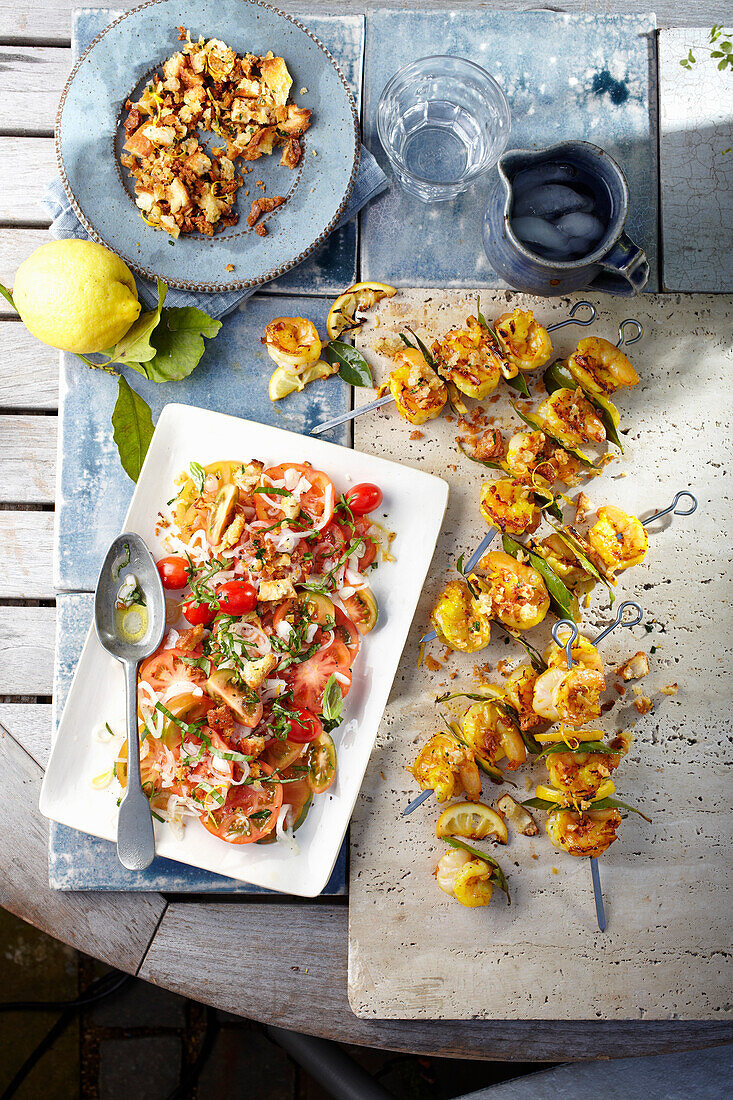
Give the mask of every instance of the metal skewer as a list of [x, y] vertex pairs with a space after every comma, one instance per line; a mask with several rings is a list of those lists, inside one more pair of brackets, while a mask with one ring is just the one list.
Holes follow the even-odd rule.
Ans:
[[[393, 401], [394, 397], [390, 393], [376, 400], [358, 408], [353, 409], [336, 417], [317, 425], [310, 430], [310, 435], [319, 435], [341, 424], [352, 420], [364, 414], [375, 410]], [[570, 324], [576, 324], [584, 327], [592, 324], [596, 317], [595, 307], [590, 302], [583, 300], [574, 304], [567, 319], [547, 327], [546, 331], [550, 332]], [[579, 319], [575, 317], [576, 311], [582, 307], [586, 307], [592, 312], [587, 319]]]
[[[618, 626], [631, 627], [641, 622], [644, 613], [640, 605], [634, 601], [624, 601], [619, 607], [615, 620], [596, 637], [594, 644], [595, 646]], [[578, 628], [574, 621], [567, 619], [558, 621], [553, 627], [552, 636], [558, 646], [565, 648], [568, 669], [573, 668], [572, 645], [579, 635]], [[599, 930], [605, 933], [606, 925], [605, 911], [597, 857], [590, 857], [592, 879], [596, 912]], [[567, 641], [560, 639], [560, 627], [569, 629]], [[634, 609], [635, 617], [628, 619], [624, 618], [625, 611], [629, 608]]]
[[[636, 318], [626, 318], [619, 325], [616, 347], [629, 346], [637, 342], [643, 336], [643, 326]], [[636, 331], [635, 335], [627, 339], [624, 331], [627, 326], [633, 326]]]
[[[698, 506], [698, 500], [690, 491], [680, 491], [676, 495], [671, 504], [665, 509], [657, 512], [642, 523], [644, 528], [654, 521], [670, 513], [681, 516], [687, 516], [693, 514]], [[685, 497], [689, 498], [693, 505], [687, 510], [681, 510], [677, 508], [679, 501]]]

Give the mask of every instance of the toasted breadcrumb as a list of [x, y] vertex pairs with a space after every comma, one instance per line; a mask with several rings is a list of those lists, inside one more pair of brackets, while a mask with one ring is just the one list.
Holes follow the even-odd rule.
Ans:
[[418, 440], [424, 438], [424, 433], [416, 430], [410, 433], [409, 439], [412, 441]]
[[530, 836], [538, 835], [538, 827], [532, 815], [509, 794], [505, 793], [495, 804], [496, 809], [504, 815], [512, 824], [521, 835]]
[[644, 651], [639, 651], [620, 667], [617, 671], [622, 677], [624, 681], [628, 681], [642, 678], [649, 673], [649, 663], [647, 655]]
[[670, 696], [676, 694], [678, 690], [678, 685], [676, 682], [672, 684], [666, 685], [660, 689], [660, 693], [664, 695]]
[[649, 713], [652, 709], [652, 703], [650, 699], [643, 695], [641, 695], [635, 699], [633, 704], [636, 710], [642, 715]]
[[575, 521], [577, 523], [582, 523], [585, 518], [592, 509], [592, 504], [589, 498], [585, 493], [581, 491], [575, 501], [576, 506]]
[[442, 669], [443, 665], [430, 655], [427, 655], [424, 660], [424, 664], [427, 669], [431, 671], [438, 671]]

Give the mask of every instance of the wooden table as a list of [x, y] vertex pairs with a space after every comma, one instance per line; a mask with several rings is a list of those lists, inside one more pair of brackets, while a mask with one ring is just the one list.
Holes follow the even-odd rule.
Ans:
[[[52, 565], [58, 387], [58, 354], [35, 341], [7, 309], [0, 308], [0, 639], [0, 785], [3, 811], [0, 817], [0, 904], [47, 932], [100, 960], [191, 997], [261, 1021], [346, 1042], [457, 1057], [529, 1060], [606, 1058], [696, 1048], [731, 1041], [733, 1028], [725, 1023], [586, 1022], [576, 1023], [362, 1021], [351, 1014], [346, 997], [347, 909], [344, 899], [302, 902], [255, 896], [235, 900], [168, 899], [160, 895], [54, 893], [47, 886], [47, 824], [37, 809], [40, 784], [49, 749], [55, 613]], [[56, 166], [52, 136], [57, 102], [70, 68], [70, 23], [73, 0], [0, 0], [0, 281], [11, 286], [17, 265], [48, 237], [41, 195]], [[727, 14], [725, 2], [682, 8], [672, 0], [655, 4], [660, 26], [722, 22]], [[565, 0], [566, 11], [631, 11], [645, 8], [638, 0], [594, 4]], [[521, 10], [521, 2], [495, 0], [487, 7]], [[414, 0], [391, 0], [390, 6], [414, 6]], [[98, 6], [120, 6], [119, 0], [96, 0]], [[329, 4], [312, 3], [314, 9], [329, 10]]]

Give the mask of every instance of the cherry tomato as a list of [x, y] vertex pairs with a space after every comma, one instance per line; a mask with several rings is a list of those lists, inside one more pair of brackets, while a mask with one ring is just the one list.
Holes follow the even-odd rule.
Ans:
[[351, 685], [351, 669], [352, 655], [344, 642], [335, 637], [329, 646], [316, 652], [312, 657], [288, 670], [288, 677], [293, 690], [293, 698], [296, 705], [317, 714], [321, 713], [323, 702], [323, 692], [331, 674], [337, 672], [346, 682], [338, 681], [343, 696], [348, 693]]
[[[285, 473], [292, 469], [303, 475], [311, 486], [299, 496], [299, 502], [301, 509], [311, 521], [321, 523], [330, 521], [336, 501], [335, 487], [325, 473], [303, 464], [284, 463], [266, 469], [262, 476], [270, 481], [283, 480]], [[258, 518], [271, 523], [283, 518], [284, 514], [278, 503], [279, 496], [257, 493], [255, 497], [255, 506]]]
[[290, 718], [290, 728], [287, 740], [300, 744], [308, 743], [316, 740], [323, 732], [321, 723], [318, 717], [308, 710], [298, 707], [294, 717]]
[[208, 603], [197, 603], [192, 598], [183, 603], [182, 608], [184, 617], [193, 625], [208, 625], [213, 619], [216, 612]]
[[331, 563], [340, 559], [346, 549], [348, 534], [338, 523], [332, 521], [320, 532], [318, 540], [313, 549], [313, 570], [317, 575], [322, 572], [326, 561], [331, 560]]
[[161, 578], [164, 589], [180, 589], [185, 587], [188, 582], [189, 576], [188, 570], [189, 570], [188, 562], [183, 558], [175, 556], [171, 556], [160, 559], [156, 564]]
[[[252, 784], [235, 785], [230, 788], [224, 805], [201, 815], [200, 819], [205, 828], [214, 835], [227, 842], [237, 844], [251, 843], [271, 833], [275, 828], [279, 811], [283, 801], [283, 788], [280, 783], [264, 782], [258, 787]], [[257, 761], [260, 774], [272, 775], [272, 767]]]
[[345, 496], [346, 501], [352, 513], [356, 516], [367, 515], [381, 505], [383, 498], [382, 490], [376, 485], [371, 483], [360, 483], [352, 488]]
[[254, 610], [257, 603], [257, 594], [255, 589], [248, 581], [236, 579], [222, 584], [216, 588], [216, 595], [219, 601], [221, 611], [233, 616], [244, 615]]

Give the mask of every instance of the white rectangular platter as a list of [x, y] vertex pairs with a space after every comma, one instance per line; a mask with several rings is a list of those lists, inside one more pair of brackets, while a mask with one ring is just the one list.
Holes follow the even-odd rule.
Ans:
[[[418, 788], [405, 767], [440, 723], [435, 697], [446, 690], [472, 690], [474, 666], [488, 660], [495, 678], [499, 659], [522, 663], [525, 654], [496, 631], [487, 650], [469, 657], [434, 648], [438, 669], [416, 668], [418, 638], [428, 627], [429, 608], [455, 569], [456, 555], [473, 551], [486, 529], [477, 507], [480, 483], [495, 475], [463, 458], [456, 447], [457, 424], [444, 416], [422, 427], [420, 439], [388, 406], [355, 422], [355, 445], [447, 477], [452, 489], [449, 509], [351, 826], [349, 997], [354, 1012], [362, 1018], [431, 1019], [723, 1019], [730, 1010], [731, 867], [730, 752], [731, 735], [730, 442], [730, 381], [733, 362], [732, 303], [730, 297], [674, 294], [625, 300], [592, 297], [599, 316], [592, 329], [565, 328], [552, 335], [557, 356], [567, 355], [588, 332], [615, 341], [619, 321], [633, 315], [644, 324], [645, 337], [627, 351], [641, 378], [639, 386], [617, 394], [626, 453], [584, 488], [595, 507], [613, 502], [643, 518], [668, 505], [678, 490], [691, 488], [700, 500], [694, 516], [652, 524], [648, 559], [619, 578], [618, 597], [640, 600], [647, 625], [614, 632], [602, 646], [607, 674], [640, 648], [650, 654], [651, 674], [639, 684], [654, 706], [643, 718], [634, 710], [631, 684], [608, 714], [601, 721], [606, 730], [634, 727], [635, 743], [614, 777], [619, 798], [639, 807], [653, 823], [628, 815], [616, 842], [599, 861], [609, 926], [604, 936], [596, 926], [589, 862], [554, 849], [544, 832], [545, 814], [536, 810], [541, 835], [529, 839], [510, 831], [510, 844], [493, 849], [513, 891], [510, 908], [497, 890], [488, 908], [465, 909], [438, 889], [432, 874], [445, 847], [434, 835], [438, 810], [434, 799], [406, 818], [400, 812]], [[406, 323], [427, 343], [475, 312], [475, 293], [422, 290], [402, 292], [379, 309], [379, 324], [364, 328], [358, 344], [382, 376], [390, 367], [384, 352]], [[532, 309], [545, 325], [565, 317], [572, 302], [530, 299], [504, 292], [481, 292], [482, 311], [489, 320], [515, 305]], [[584, 632], [591, 640], [612, 615], [600, 585], [585, 616]], [[507, 436], [521, 427], [504, 388], [500, 400], [485, 407]], [[512, 773], [517, 799], [547, 777], [541, 762]], [[549, 637], [549, 621], [530, 635], [541, 651]], [[484, 800], [492, 805], [502, 790], [484, 779]], [[678, 694], [662, 695], [660, 688], [677, 682]], [[542, 388], [532, 387], [535, 408]]]
[[[344, 721], [334, 734], [338, 757], [337, 781], [325, 795], [316, 799], [304, 826], [297, 832], [297, 853], [280, 845], [229, 845], [212, 836], [195, 820], [187, 825], [183, 841], [176, 840], [168, 826], [156, 823], [156, 848], [160, 855], [266, 888], [304, 896], [316, 896], [326, 885], [345, 834], [438, 535], [447, 503], [447, 484], [440, 478], [366, 454], [271, 427], [184, 405], [169, 404], [163, 409], [123, 527], [141, 534], [156, 557], [164, 552], [155, 532], [157, 512], [174, 493], [174, 480], [193, 460], [205, 465], [218, 459], [260, 458], [271, 464], [284, 461], [307, 462], [327, 472], [341, 492], [362, 481], [376, 482], [384, 492], [383, 511], [397, 536], [392, 546], [396, 561], [385, 563], [374, 573], [374, 590], [380, 609], [377, 627], [365, 638], [354, 668], [352, 687], [344, 704]], [[90, 780], [110, 767], [109, 749], [93, 738], [96, 728], [124, 713], [122, 670], [102, 649], [92, 627], [87, 638], [57, 734], [41, 795], [41, 811], [53, 820], [109, 840], [116, 839], [116, 802], [119, 792], [112, 786], [102, 790], [93, 789]]]

